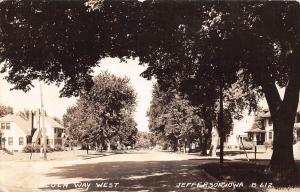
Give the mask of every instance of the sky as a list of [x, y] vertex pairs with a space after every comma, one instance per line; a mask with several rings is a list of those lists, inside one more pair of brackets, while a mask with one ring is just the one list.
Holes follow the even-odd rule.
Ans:
[[[154, 80], [149, 81], [139, 75], [146, 69], [146, 66], [138, 65], [138, 60], [128, 60], [127, 63], [122, 62], [118, 59], [111, 58], [107, 58], [100, 61], [100, 67], [95, 67], [93, 75], [97, 75], [102, 71], [107, 71], [111, 73], [122, 77], [127, 76], [130, 80], [131, 83], [137, 94], [137, 103], [136, 110], [134, 114], [134, 117], [137, 124], [137, 128], [141, 131], [148, 131], [148, 119], [146, 114], [150, 106], [150, 102], [152, 97], [152, 87]], [[34, 110], [39, 109], [41, 104], [40, 89], [40, 83], [36, 81], [33, 83], [35, 87], [25, 94], [23, 91], [15, 90], [10, 90], [12, 87], [12, 85], [2, 79], [6, 74], [0, 74], [0, 105], [8, 105], [13, 107], [15, 112], [21, 111], [25, 109]], [[54, 117], [62, 118], [63, 114], [65, 114], [67, 108], [75, 104], [77, 99], [75, 97], [67, 98], [59, 98], [59, 92], [60, 88], [54, 85], [46, 85], [41, 83], [42, 87], [43, 97], [45, 109], [48, 115]]]
[[[155, 80], [149, 81], [139, 75], [146, 69], [146, 66], [138, 65], [138, 60], [127, 60], [127, 62], [120, 62], [120, 60], [115, 58], [108, 58], [100, 61], [99, 66], [94, 69], [94, 76], [98, 74], [102, 71], [108, 71], [114, 74], [122, 77], [127, 76], [130, 80], [133, 87], [137, 93], [137, 103], [136, 110], [134, 114], [134, 117], [137, 124], [137, 128], [141, 131], [148, 131], [148, 119], [146, 114], [149, 109], [152, 96], [152, 86]], [[41, 104], [40, 95], [40, 82], [34, 82], [35, 87], [33, 89], [26, 93], [16, 90], [9, 90], [13, 86], [2, 79], [5, 74], [0, 74], [0, 104], [12, 106], [15, 112], [21, 111], [25, 109], [34, 110], [39, 109]], [[46, 85], [42, 83], [44, 104], [48, 115], [54, 117], [62, 118], [63, 114], [65, 114], [68, 107], [76, 104], [76, 97], [66, 98], [59, 98], [59, 92], [60, 88], [54, 85]], [[241, 121], [235, 121], [235, 127], [246, 127], [245, 124], [252, 124], [248, 122], [253, 121], [253, 114], [251, 115], [244, 115], [245, 118]], [[260, 105], [264, 108], [268, 108], [265, 99], [261, 99]], [[281, 98], [284, 93], [284, 89], [279, 89], [278, 87]]]

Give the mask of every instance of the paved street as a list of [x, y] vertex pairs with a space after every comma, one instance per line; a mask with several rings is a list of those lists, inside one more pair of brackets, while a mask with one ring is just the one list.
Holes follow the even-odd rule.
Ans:
[[[78, 158], [73, 160], [66, 158], [70, 160], [27, 161], [8, 161], [0, 163], [1, 173], [0, 178], [0, 191], [16, 192], [39, 191], [134, 191], [192, 191], [186, 188], [187, 183], [212, 182], [218, 182], [215, 178], [205, 172], [201, 167], [203, 164], [219, 162], [217, 158], [210, 158], [193, 155], [178, 154], [165, 152], [147, 151], [138, 152], [134, 151], [124, 154], [97, 154], [83, 155], [84, 150]], [[204, 190], [203, 186], [198, 185], [199, 189]], [[182, 182], [180, 189], [176, 187]], [[69, 152], [65, 152], [66, 156], [71, 154]], [[209, 191], [216, 191], [213, 189], [206, 189]], [[49, 159], [51, 159], [51, 154], [49, 154]]]
[[[149, 151], [151, 152], [133, 152], [126, 154], [113, 154], [104, 156], [97, 154], [92, 154], [83, 159], [63, 161], [25, 161], [1, 162], [0, 166], [1, 170], [1, 191], [37, 191], [63, 189], [67, 185], [54, 185], [57, 184], [68, 184], [68, 189], [79, 191], [88, 189], [93, 190], [104, 191], [108, 190], [125, 191], [129, 189], [136, 191], [144, 190], [155, 187], [157, 188], [164, 187], [167, 189], [174, 189], [179, 182], [197, 182], [201, 180], [210, 181], [215, 180], [204, 173], [196, 167], [208, 160], [199, 160], [200, 156]], [[81, 182], [91, 184], [91, 186], [74, 186], [74, 183], [79, 183]], [[117, 185], [117, 188], [110, 188], [112, 184]], [[219, 161], [216, 159], [208, 161], [215, 162]], [[96, 183], [99, 184], [97, 188]]]

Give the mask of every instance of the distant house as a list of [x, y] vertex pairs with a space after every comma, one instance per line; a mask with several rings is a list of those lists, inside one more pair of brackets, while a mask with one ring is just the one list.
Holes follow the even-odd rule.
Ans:
[[243, 142], [248, 139], [248, 135], [247, 135], [246, 131], [250, 129], [251, 126], [254, 119], [254, 115], [252, 114], [249, 115], [247, 111], [246, 110], [243, 114], [243, 118], [239, 120], [233, 120], [233, 130], [229, 133], [231, 134], [226, 135], [226, 140], [225, 145], [229, 148], [238, 148], [241, 142]]
[[[255, 142], [255, 144], [260, 145], [261, 145], [265, 142], [272, 142], [274, 138], [273, 125], [270, 112], [267, 109], [260, 114], [258, 115], [261, 117], [262, 121], [262, 127], [260, 128], [253, 128], [247, 131], [249, 139]], [[295, 116], [294, 132], [296, 136], [298, 141], [300, 140], [300, 104], [299, 104], [297, 109], [296, 118]]]
[[[0, 133], [1, 139], [1, 148], [5, 147], [7, 149], [11, 151], [22, 151], [25, 146], [33, 142], [37, 144], [41, 144], [42, 131], [41, 130], [41, 119], [39, 115], [34, 115], [34, 113], [31, 113], [29, 118], [27, 119], [15, 114], [10, 114], [0, 118], [1, 134]], [[54, 145], [62, 145], [63, 141], [64, 131], [64, 127], [53, 119], [49, 117], [45, 117], [45, 126], [46, 130], [47, 142], [50, 147], [54, 147]]]
[[[45, 117], [45, 124], [47, 140], [47, 144], [51, 147], [53, 147], [56, 145], [62, 145], [63, 143], [65, 128], [60, 124], [52, 118], [48, 117]], [[32, 140], [32, 142], [35, 142], [36, 144], [40, 144], [42, 140], [42, 133], [43, 133], [42, 129], [37, 129], [33, 135]], [[40, 121], [42, 120], [38, 121], [36, 122], [42, 122]]]

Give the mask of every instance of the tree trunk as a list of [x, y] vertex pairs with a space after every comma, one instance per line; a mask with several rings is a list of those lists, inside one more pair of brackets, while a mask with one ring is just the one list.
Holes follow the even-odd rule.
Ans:
[[298, 181], [299, 173], [295, 164], [293, 153], [293, 133], [295, 117], [299, 100], [300, 76], [299, 78], [300, 66], [297, 62], [299, 60], [295, 60], [291, 63], [291, 67], [292, 66], [288, 85], [286, 88], [283, 100], [282, 101], [280, 97], [274, 81], [273, 82], [269, 80], [262, 84], [263, 91], [265, 95], [270, 111], [273, 124], [274, 137], [273, 144], [273, 152], [271, 160], [269, 166], [269, 170], [273, 177], [273, 181], [281, 185], [288, 185], [293, 184]]
[[107, 152], [111, 152], [110, 140], [107, 140]]
[[287, 122], [286, 118], [279, 118], [275, 120], [273, 125], [274, 133], [273, 148], [273, 152], [269, 166], [271, 171], [273, 175], [274, 181], [284, 185], [288, 185], [297, 182], [298, 178], [295, 174], [297, 174], [297, 168], [294, 160], [293, 151], [293, 133], [294, 121]]
[[207, 156], [207, 150], [211, 148], [210, 147], [212, 142], [212, 137], [213, 119], [212, 114], [214, 113], [213, 109], [214, 108], [210, 106], [206, 106], [202, 112], [202, 114], [201, 116], [203, 117], [204, 125], [203, 130], [204, 128], [202, 139], [200, 139], [200, 154], [205, 156], [206, 154]]
[[204, 124], [206, 124], [204, 134], [201, 140], [200, 147], [201, 145], [200, 153], [201, 155], [206, 156], [207, 154], [207, 150], [210, 148], [212, 136], [212, 124], [211, 122], [209, 126], [207, 126], [207, 123]]
[[102, 150], [102, 146], [101, 141], [98, 146], [98, 152], [101, 152]]
[[173, 149], [175, 153], [176, 152], [178, 145], [177, 146], [178, 142], [179, 141], [175, 140], [173, 145]]
[[201, 141], [201, 145], [200, 145], [201, 147], [200, 151], [200, 155], [206, 156], [207, 154], [207, 150], [209, 145], [211, 134], [209, 135], [210, 134], [205, 134], [202, 140]]
[[211, 156], [216, 157], [216, 153], [217, 147], [219, 143], [219, 135], [216, 127], [214, 127], [212, 131], [212, 135], [211, 148]]
[[287, 87], [284, 99], [279, 107], [278, 105], [279, 110], [271, 112], [272, 116], [273, 124], [274, 137], [273, 144], [273, 152], [272, 157], [270, 163], [270, 169], [273, 175], [274, 181], [282, 185], [288, 185], [297, 182], [298, 178], [297, 174], [298, 174], [297, 168], [294, 160], [293, 151], [293, 133], [295, 117], [298, 103], [299, 99], [299, 91], [295, 91], [298, 93], [293, 93], [294, 91]]
[[219, 92], [220, 96], [220, 103], [219, 120], [219, 124], [220, 140], [220, 161], [221, 165], [223, 163], [224, 151], [223, 152], [224, 148], [224, 136], [225, 138], [224, 132], [225, 134], [224, 129], [224, 125], [223, 110], [224, 112], [223, 107], [223, 85], [221, 82], [220, 87], [220, 91], [219, 89], [220, 93]]
[[187, 153], [191, 152], [190, 151], [190, 137], [188, 135], [187, 139], [186, 144], [187, 142], [186, 147]]

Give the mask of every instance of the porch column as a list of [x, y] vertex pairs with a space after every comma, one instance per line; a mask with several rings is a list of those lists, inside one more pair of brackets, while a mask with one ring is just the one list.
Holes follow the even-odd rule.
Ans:
[[256, 146], [257, 144], [257, 137], [256, 133], [253, 133], [253, 141]]

